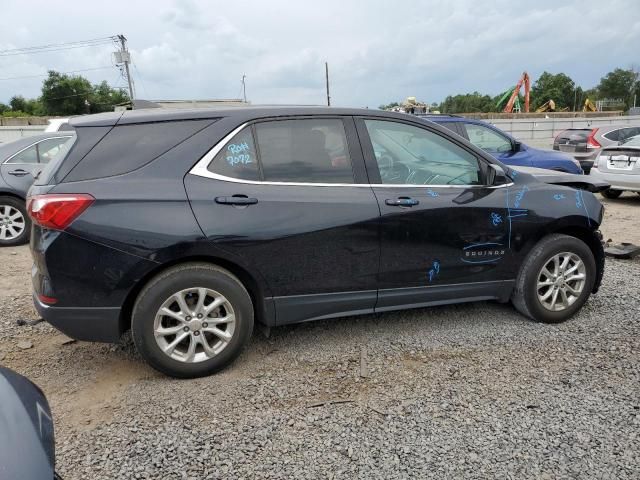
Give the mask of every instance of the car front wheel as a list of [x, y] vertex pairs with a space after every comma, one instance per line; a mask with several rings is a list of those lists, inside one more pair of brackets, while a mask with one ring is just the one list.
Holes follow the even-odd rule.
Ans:
[[132, 317], [132, 337], [139, 352], [151, 366], [168, 375], [179, 378], [193, 378], [211, 374], [225, 367], [238, 356], [249, 339], [253, 328], [253, 308], [250, 296], [240, 281], [228, 271], [213, 265], [202, 263], [190, 263], [171, 268], [153, 279], [141, 292], [134, 307]]
[[558, 323], [566, 320], [575, 314], [586, 302], [594, 286], [596, 275], [596, 266], [593, 254], [588, 246], [577, 238], [560, 234], [553, 234], [542, 239], [531, 251], [521, 267], [512, 296], [512, 303], [519, 312], [528, 317], [544, 323]]

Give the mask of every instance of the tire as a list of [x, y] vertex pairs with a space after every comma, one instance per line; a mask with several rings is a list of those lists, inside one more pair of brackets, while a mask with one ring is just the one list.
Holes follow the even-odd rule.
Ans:
[[[132, 312], [132, 338], [141, 356], [155, 369], [167, 375], [178, 378], [194, 378], [212, 374], [224, 368], [239, 355], [251, 336], [254, 320], [253, 305], [249, 294], [240, 281], [228, 271], [214, 265], [203, 263], [188, 263], [171, 268], [152, 279], [143, 289], [137, 299]], [[159, 312], [163, 307], [174, 312], [168, 316]], [[184, 300], [182, 306], [178, 305], [179, 296]], [[214, 307], [210, 312], [206, 312], [207, 307]], [[208, 350], [204, 347], [203, 341], [207, 344]], [[201, 305], [197, 302], [204, 297]], [[216, 308], [213, 302], [219, 302]]]
[[[544, 323], [560, 323], [571, 317], [580, 310], [592, 292], [595, 282], [597, 270], [594, 255], [586, 244], [577, 238], [560, 234], [553, 234], [545, 237], [535, 245], [523, 263], [517, 276], [516, 283], [511, 299], [513, 305], [520, 313], [534, 320]], [[562, 275], [558, 275], [557, 283], [548, 284], [554, 280], [542, 272], [543, 267], [553, 265], [552, 260], [557, 254], [560, 258], [558, 263], [562, 263], [564, 258], [570, 258], [565, 276], [572, 279], [577, 275], [584, 274], [584, 279], [580, 280], [567, 280], [567, 286], [563, 285]], [[540, 300], [554, 287], [559, 293], [555, 293], [558, 303], [553, 309], [549, 308], [554, 296], [553, 290], [546, 300]], [[577, 265], [575, 258], [579, 259], [582, 265], [582, 270], [578, 267], [571, 273], [572, 267]], [[561, 305], [563, 300], [562, 290], [567, 296], [567, 307]], [[566, 294], [570, 289], [576, 292], [581, 284], [578, 295]], [[544, 286], [538, 290], [538, 279], [543, 279]]]
[[615, 199], [620, 197], [623, 192], [622, 190], [616, 190], [608, 189], [601, 192], [600, 192], [603, 197], [610, 199]]
[[0, 197], [0, 247], [23, 245], [28, 242], [30, 236], [31, 222], [26, 210], [26, 206], [23, 200], [13, 197]]

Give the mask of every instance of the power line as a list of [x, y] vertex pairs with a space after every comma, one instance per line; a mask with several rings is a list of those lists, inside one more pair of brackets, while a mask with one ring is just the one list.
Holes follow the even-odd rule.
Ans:
[[[69, 71], [65, 72], [56, 72], [62, 74], [67, 74], [99, 70], [115, 68], [112, 66], [102, 66], [104, 67], [99, 67]], [[10, 77], [0, 78], [0, 81], [5, 80], [24, 79], [31, 78], [44, 77], [48, 76], [48, 72], [44, 74], [33, 75]]]
[[5, 56], [9, 56], [51, 52], [70, 49], [104, 45], [115, 42], [118, 38], [115, 36], [108, 37], [105, 37], [94, 39], [72, 42], [68, 42], [55, 44], [50, 44], [38, 46], [17, 48], [14, 49], [0, 50], [0, 57]]

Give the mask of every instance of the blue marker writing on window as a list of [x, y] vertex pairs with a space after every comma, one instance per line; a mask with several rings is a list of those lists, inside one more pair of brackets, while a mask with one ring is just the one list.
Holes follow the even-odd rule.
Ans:
[[503, 221], [503, 219], [501, 215], [495, 212], [492, 212], [490, 216], [491, 217], [491, 221], [493, 226], [499, 226]]

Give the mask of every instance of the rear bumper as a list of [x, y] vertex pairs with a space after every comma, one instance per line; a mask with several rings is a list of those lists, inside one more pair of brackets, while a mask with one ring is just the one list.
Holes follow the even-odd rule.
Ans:
[[603, 172], [595, 168], [591, 170], [590, 174], [594, 179], [603, 181], [610, 184], [610, 188], [614, 190], [622, 190], [640, 192], [640, 174], [633, 175], [631, 174], [623, 174]]
[[86, 341], [114, 343], [118, 342], [123, 330], [120, 317], [120, 308], [116, 307], [57, 307], [44, 304], [34, 294], [33, 299], [36, 310], [43, 319], [66, 335], [74, 339]]

